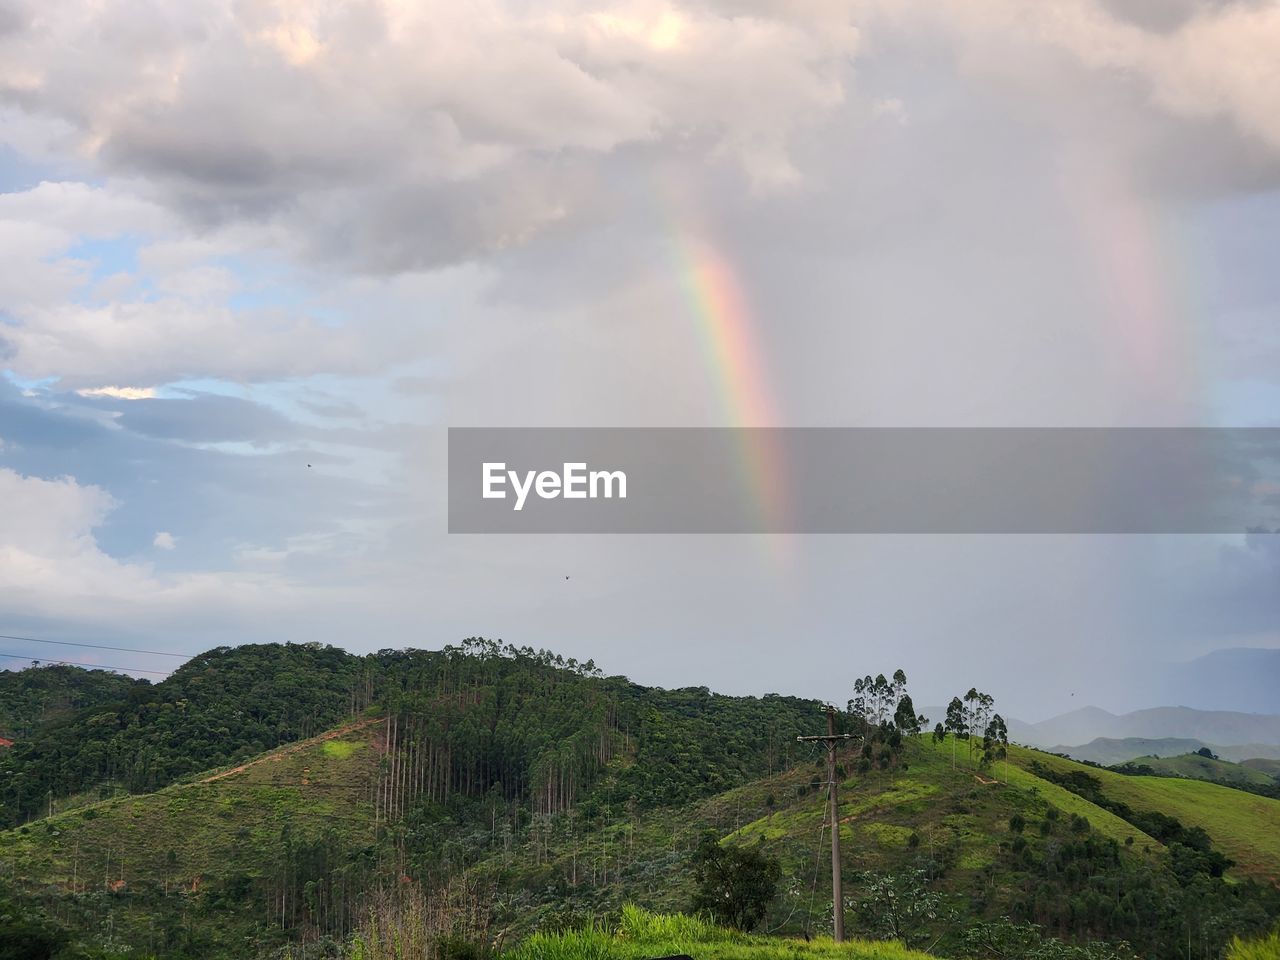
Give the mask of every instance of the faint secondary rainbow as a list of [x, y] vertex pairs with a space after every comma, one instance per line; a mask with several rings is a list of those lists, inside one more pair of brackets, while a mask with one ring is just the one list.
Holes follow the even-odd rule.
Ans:
[[1076, 162], [1063, 165], [1062, 188], [1067, 207], [1075, 223], [1084, 267], [1101, 310], [1095, 341], [1102, 359], [1132, 377], [1132, 400], [1181, 420], [1203, 415], [1203, 372], [1198, 365], [1204, 346], [1199, 344], [1194, 313], [1195, 258], [1181, 250], [1178, 233], [1168, 215], [1163, 213], [1121, 172], [1110, 167]]
[[742, 288], [728, 260], [709, 244], [683, 231], [676, 231], [674, 243], [680, 276], [689, 299], [704, 359], [729, 426], [736, 428], [761, 428], [740, 432], [739, 457], [743, 486], [761, 531], [785, 531], [789, 517], [784, 456], [776, 429], [779, 425], [773, 394]]

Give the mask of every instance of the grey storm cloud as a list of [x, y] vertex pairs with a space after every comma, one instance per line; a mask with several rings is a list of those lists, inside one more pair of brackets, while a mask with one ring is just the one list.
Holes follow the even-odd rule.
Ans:
[[[30, 577], [62, 571], [25, 594], [11, 570], [3, 615], [50, 629], [133, 629], [167, 643], [289, 638], [376, 646], [440, 643], [479, 633], [555, 648], [647, 681], [843, 696], [842, 677], [905, 665], [926, 701], [945, 701], [955, 676], [988, 684], [1023, 715], [1052, 710], [1107, 662], [1129, 679], [1150, 663], [1230, 645], [1274, 643], [1280, 625], [1271, 540], [1171, 538], [451, 538], [444, 532], [444, 425], [720, 426], [763, 410], [795, 426], [1157, 426], [1273, 420], [1276, 286], [1267, 244], [1280, 220], [1280, 90], [1275, 71], [1280, 15], [1267, 3], [1097, 0], [877, 0], [735, 4], [619, 0], [593, 5], [248, 2], [2, 3], [0, 21], [0, 161], [1, 183], [21, 183], [0, 197], [0, 336], [13, 381], [0, 384], [0, 473]], [[757, 355], [755, 376], [724, 377], [709, 330], [706, 249], [726, 263], [736, 329]], [[804, 655], [777, 662], [780, 637]], [[1120, 684], [1105, 707], [1135, 703]], [[156, 532], [170, 532], [176, 549], [156, 551]]]
[[1149, 24], [1151, 4], [1062, 0], [1037, 5], [896, 2], [739, 8], [622, 2], [587, 11], [497, 4], [487, 13], [466, 5], [434, 10], [374, 0], [328, 8], [304, 4], [202, 2], [162, 10], [69, 3], [35, 17], [10, 6], [15, 27], [4, 38], [0, 96], [32, 117], [48, 116], [70, 126], [97, 169], [135, 182], [149, 194], [206, 226], [246, 219], [279, 225], [281, 239], [301, 252], [380, 271], [410, 270], [482, 256], [517, 245], [608, 200], [607, 167], [620, 151], [654, 146], [693, 165], [710, 163], [754, 191], [791, 190], [804, 182], [806, 151], [833, 126], [863, 124], [873, 105], [862, 99], [861, 73], [883, 70], [876, 56], [915, 37], [947, 36], [967, 73], [1021, 81], [1067, 123], [1082, 79], [1110, 92], [1131, 85], [1144, 108], [1134, 113], [1205, 123], [1221, 119], [1232, 136], [1276, 150], [1280, 144], [1271, 91], [1253, 81], [1277, 22], [1262, 5], [1178, 3]]
[[125, 429], [153, 437], [203, 443], [239, 441], [261, 443], [296, 438], [299, 431], [287, 418], [265, 407], [239, 398], [205, 394], [198, 394], [180, 399], [164, 399], [146, 398], [129, 402], [119, 411], [115, 422]]

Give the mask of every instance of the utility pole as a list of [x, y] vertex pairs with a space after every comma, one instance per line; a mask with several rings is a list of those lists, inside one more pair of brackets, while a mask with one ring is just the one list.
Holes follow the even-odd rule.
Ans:
[[844, 939], [844, 914], [842, 889], [839, 826], [838, 789], [836, 770], [836, 748], [838, 743], [852, 739], [852, 734], [835, 734], [835, 708], [829, 704], [826, 708], [827, 722], [827, 734], [823, 736], [801, 736], [796, 739], [802, 742], [823, 742], [827, 750], [827, 766], [831, 825], [834, 941], [841, 943]]

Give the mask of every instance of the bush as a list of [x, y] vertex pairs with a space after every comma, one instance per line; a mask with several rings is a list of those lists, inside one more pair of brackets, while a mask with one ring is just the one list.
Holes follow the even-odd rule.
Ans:
[[707, 832], [702, 838], [692, 860], [697, 887], [693, 902], [694, 911], [706, 911], [718, 922], [737, 930], [749, 931], [759, 924], [776, 895], [781, 873], [779, 861], [757, 849], [720, 844], [713, 833]]
[[1266, 937], [1258, 939], [1245, 941], [1237, 937], [1232, 940], [1227, 949], [1226, 960], [1280, 960], [1280, 930], [1276, 930]]

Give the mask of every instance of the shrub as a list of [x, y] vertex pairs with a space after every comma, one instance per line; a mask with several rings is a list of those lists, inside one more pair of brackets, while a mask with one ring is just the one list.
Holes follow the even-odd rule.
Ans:
[[1266, 937], [1253, 940], [1242, 940], [1238, 937], [1233, 938], [1227, 949], [1226, 960], [1280, 960], [1280, 930], [1276, 930]]

